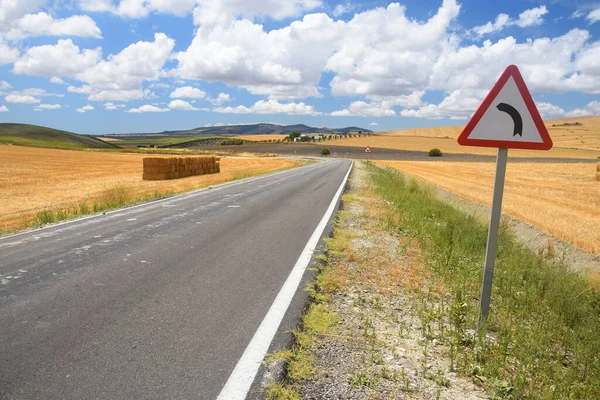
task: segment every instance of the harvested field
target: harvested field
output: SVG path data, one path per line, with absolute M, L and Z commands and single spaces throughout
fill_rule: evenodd
M 443 153 L 452 154 L 464 154 L 485 155 L 496 156 L 497 149 L 490 148 L 466 146 L 462 146 L 458 144 L 455 138 L 449 139 L 445 138 L 423 137 L 379 136 L 373 136 L 371 137 L 351 138 L 327 142 L 328 145 L 345 146 L 350 146 L 364 148 L 368 145 L 373 148 L 384 148 L 400 150 L 421 151 L 426 152 L 433 148 L 439 148 Z M 548 151 L 518 150 L 511 150 L 508 157 L 537 158 L 571 158 L 594 159 L 600 156 L 600 151 L 577 149 L 554 147 Z
M 265 173 L 298 165 L 295 161 L 273 158 L 221 158 L 221 173 L 167 181 L 142 181 L 142 175 L 144 154 L 132 154 L 45 149 L 14 146 L 0 146 L 0 225 L 0 231 L 14 229 L 25 226 L 33 220 L 37 212 L 47 209 L 66 207 L 85 202 L 90 205 L 104 201 L 107 194 L 116 188 L 131 198 L 139 198 L 157 193 L 179 192 L 220 183 L 253 175 Z
M 233 138 L 242 139 L 242 140 L 251 141 L 255 141 L 276 140 L 280 140 L 285 138 L 289 136 L 288 135 L 278 134 L 266 134 L 262 135 L 245 135 L 233 136 Z
M 550 150 L 554 152 L 558 147 L 563 148 L 589 150 L 596 152 L 600 152 L 600 117 L 596 116 L 585 117 L 554 119 L 544 121 L 550 135 L 553 141 L 555 149 Z M 462 126 L 423 128 L 390 131 L 377 133 L 378 137 L 395 138 L 400 137 L 407 141 L 409 146 L 415 145 L 410 138 L 418 137 L 421 142 L 425 138 L 456 139 L 462 130 Z M 455 149 L 451 146 L 447 146 L 445 142 L 440 141 L 437 147 L 442 146 L 447 147 L 446 152 L 452 153 Z M 425 150 L 422 148 L 402 148 L 408 150 Z M 380 147 L 386 147 L 388 146 L 374 144 L 373 146 Z M 396 141 L 391 141 L 392 145 L 397 146 Z M 477 151 L 475 147 L 472 151 Z M 478 154 L 487 154 L 485 153 L 475 153 Z M 525 155 L 530 152 L 524 152 Z
M 507 172 L 503 206 L 504 212 L 531 225 L 595 254 L 600 254 L 600 182 L 595 181 L 596 165 L 591 163 L 509 163 L 507 167 Z M 447 162 L 377 161 L 377 163 L 398 169 L 420 178 L 441 188 L 483 205 L 490 206 L 492 194 L 495 166 L 493 162 L 470 163 L 466 162 Z

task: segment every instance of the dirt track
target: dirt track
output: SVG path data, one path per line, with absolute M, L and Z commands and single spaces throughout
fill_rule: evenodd
M 427 152 L 421 151 L 398 150 L 372 147 L 372 153 L 365 153 L 363 148 L 359 147 L 330 145 L 328 142 L 322 145 L 294 143 L 296 144 L 260 144 L 249 144 L 230 146 L 220 146 L 198 147 L 194 149 L 201 150 L 211 150 L 260 153 L 272 153 L 282 155 L 315 156 L 320 156 L 320 152 L 322 148 L 327 147 L 331 150 L 331 155 L 327 157 L 337 157 L 357 159 L 388 160 L 417 161 L 454 161 L 477 162 L 486 162 L 495 161 L 496 157 L 492 156 L 467 154 L 458 154 L 446 153 L 440 158 L 428 157 Z M 554 157 L 544 158 L 522 157 L 509 157 L 512 162 L 569 163 L 594 163 L 598 161 L 593 159 L 569 158 L 558 158 Z

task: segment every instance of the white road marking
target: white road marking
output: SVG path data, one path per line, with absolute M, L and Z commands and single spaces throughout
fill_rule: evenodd
M 130 218 L 125 221 L 135 221 L 138 219 L 136 218 Z
M 309 240 L 270 308 L 221 391 L 217 400 L 241 400 L 245 399 L 258 370 L 299 285 L 305 271 L 310 262 L 312 255 L 318 244 L 319 240 L 335 210 L 336 206 L 345 186 L 354 163 L 352 163 L 343 181 L 324 215 Z
M 242 206 L 240 205 L 229 205 L 228 208 L 239 208 Z

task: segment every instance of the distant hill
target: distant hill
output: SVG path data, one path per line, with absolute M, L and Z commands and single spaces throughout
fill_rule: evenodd
M 373 132 L 367 129 L 356 127 L 350 127 L 335 129 L 323 127 L 324 128 L 311 127 L 303 124 L 289 125 L 283 125 L 264 123 L 257 123 L 259 124 L 222 126 L 208 127 L 201 127 L 188 130 L 168 131 L 157 133 L 108 134 L 102 136 L 113 138 L 132 136 L 141 136 L 149 138 L 153 136 L 226 136 L 252 135 L 277 134 L 290 134 L 294 132 L 305 133 L 326 133 L 333 134 L 346 133 L 352 131 Z
M 0 123 L 0 144 L 11 144 L 38 147 L 43 147 L 67 149 L 94 148 L 117 148 L 119 147 L 91 136 L 81 135 L 73 133 L 40 126 L 23 124 L 5 123 Z

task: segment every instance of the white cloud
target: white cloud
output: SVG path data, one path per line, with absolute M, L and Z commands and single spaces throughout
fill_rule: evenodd
M 79 5 L 82 10 L 93 12 L 109 12 L 121 16 L 131 18 L 143 18 L 152 13 L 158 13 L 173 14 L 178 16 L 182 16 L 190 13 L 196 3 L 196 0 L 123 0 L 119 1 L 115 4 L 110 0 L 79 0 Z
M 591 48 L 593 52 L 598 51 L 594 45 L 586 47 L 590 34 L 586 30 L 574 29 L 561 36 L 553 38 L 544 37 L 520 43 L 510 36 L 493 43 L 487 39 L 480 47 L 476 45 L 461 47 L 459 43 L 448 43 L 434 65 L 427 88 L 448 91 L 463 89 L 490 89 L 505 67 L 510 64 L 517 64 L 530 91 L 547 92 L 581 91 L 591 93 L 600 93 L 600 79 L 591 75 L 591 70 L 597 70 L 596 66 L 581 62 L 589 66 L 589 70 L 577 71 L 573 61 L 579 53 L 585 53 L 585 49 Z
M 480 105 L 487 92 L 483 90 L 465 89 L 460 89 L 449 93 L 438 105 L 430 104 L 424 105 L 416 109 L 406 109 L 401 111 L 400 115 L 404 117 L 414 118 L 437 119 L 450 118 L 448 119 L 459 120 L 467 119 Z
M 367 103 L 363 101 L 356 101 L 352 102 L 348 108 L 340 111 L 335 111 L 330 114 L 333 116 L 369 116 L 373 117 L 390 116 L 395 116 L 396 112 L 393 109 L 381 107 L 381 103 L 375 102 Z
M 214 105 L 221 105 L 226 102 L 230 102 L 231 100 L 230 95 L 225 93 L 219 93 L 219 95 L 215 98 L 208 98 L 209 101 Z
M 61 109 L 61 105 L 59 104 L 38 104 L 40 105 L 37 105 L 33 108 L 37 111 L 46 110 L 56 110 Z
M 591 116 L 596 115 L 596 116 L 600 115 L 600 101 L 593 101 L 588 103 L 586 107 L 582 108 L 578 108 L 565 113 L 565 117 L 574 117 Z
M 168 106 L 170 109 L 177 110 L 187 110 L 191 111 L 194 110 L 198 110 L 198 108 L 193 107 L 189 102 L 182 100 L 177 99 L 179 100 L 172 100 Z
M 127 106 L 123 104 L 113 104 L 112 102 L 108 102 L 104 104 L 105 111 L 106 110 L 112 111 L 117 110 L 120 108 L 124 108 Z
M 61 78 L 56 77 L 52 77 L 50 80 L 51 83 L 65 85 L 68 83 L 64 82 Z
M 310 96 L 320 96 L 317 87 L 328 57 L 334 53 L 336 45 L 344 35 L 344 21 L 334 21 L 325 14 L 311 14 L 283 28 L 266 32 L 262 25 L 255 24 L 247 20 L 232 21 L 230 25 L 218 26 L 200 26 L 194 39 L 186 51 L 179 52 L 175 57 L 179 62 L 174 74 L 180 78 L 222 82 L 244 88 L 253 94 L 269 96 L 274 99 L 289 98 L 302 98 Z M 260 4 L 263 2 L 248 2 L 248 4 Z
M 32 36 L 68 36 L 91 37 L 99 39 L 102 38 L 101 31 L 90 17 L 85 15 L 76 15 L 62 19 L 55 19 L 50 15 L 43 12 L 35 14 L 28 14 L 10 24 L 10 29 L 5 35 L 6 39 L 17 40 Z
M 506 25 L 510 22 L 510 18 L 508 14 L 500 13 L 496 18 L 495 22 L 489 22 L 485 25 L 477 26 L 472 29 L 475 33 L 481 36 L 486 34 L 503 30 Z
M 272 0 L 250 1 L 228 0 L 198 0 L 198 6 L 194 10 L 194 24 L 202 26 L 214 26 L 220 24 L 226 24 L 231 22 L 235 16 L 240 16 L 251 20 L 258 17 L 270 17 L 277 20 L 298 16 L 307 11 L 313 10 L 322 7 L 322 0 Z
M 67 91 L 72 93 L 83 94 L 90 94 L 93 92 L 93 88 L 92 87 L 87 85 L 83 85 L 82 87 L 68 86 Z
M 371 126 L 378 126 L 378 123 L 374 122 L 372 122 L 368 125 Z
M 407 94 L 426 87 L 434 64 L 446 44 L 451 38 L 448 32 L 450 24 L 458 15 L 460 7 L 455 0 L 444 0 L 442 5 L 429 20 L 423 23 L 405 16 L 406 8 L 394 2 L 386 8 L 376 8 L 356 15 L 347 24 L 347 33 L 335 53 L 327 60 L 326 69 L 336 74 L 330 84 L 332 94 L 336 96 L 357 95 L 395 96 Z
M 600 21 L 600 7 L 597 8 L 589 13 L 586 17 L 590 24 L 594 24 L 596 22 Z
M 77 109 L 76 111 L 80 113 L 85 113 L 86 111 L 90 111 L 94 110 L 94 107 L 90 105 L 87 105 Z
M 167 108 L 163 109 L 153 105 L 142 105 L 142 106 L 128 110 L 127 112 L 134 113 L 162 112 L 166 112 L 171 111 Z
M 213 109 L 213 111 L 221 113 L 246 114 L 254 113 L 259 114 L 276 114 L 299 115 L 322 115 L 315 110 L 313 106 L 307 105 L 303 102 L 297 103 L 292 102 L 288 103 L 280 103 L 276 100 L 271 99 L 267 101 L 262 100 L 258 101 L 251 107 L 242 106 L 242 105 L 235 107 L 218 107 Z
M 575 10 L 577 11 L 573 12 L 569 18 L 570 19 L 575 19 L 583 17 L 586 15 L 586 12 L 582 10 Z
M 45 0 L 4 0 L 0 2 L 0 31 L 4 31 L 10 28 L 10 23 L 28 14 L 35 11 L 47 1 Z
M 73 44 L 71 39 L 58 40 L 57 45 L 44 45 L 30 48 L 15 62 L 13 71 L 17 74 L 21 74 L 50 77 L 73 76 L 90 68 L 96 64 L 101 55 L 100 47 L 94 50 L 84 50 L 80 52 L 79 47 Z
M 39 88 L 29 88 L 18 91 L 13 91 L 9 94 L 16 95 L 26 95 L 38 97 L 42 96 L 49 97 L 64 97 L 64 94 L 52 93 L 46 92 L 46 90 Z
M 158 79 L 161 70 L 175 45 L 175 41 L 163 33 L 155 33 L 153 42 L 140 41 L 129 46 L 116 55 L 111 55 L 106 59 L 76 74 L 76 78 L 89 84 L 95 88 L 107 90 L 127 90 L 140 89 L 143 81 Z
M 35 104 L 40 102 L 40 100 L 30 95 L 12 94 L 10 94 L 5 97 L 5 101 L 9 103 Z
M 543 16 L 548 13 L 546 6 L 542 6 L 535 8 L 526 10 L 520 14 L 518 19 L 516 20 L 511 19 L 509 15 L 502 13 L 498 15 L 493 23 L 489 21 L 486 25 L 477 26 L 472 29 L 473 32 L 480 36 L 494 32 L 498 32 L 509 26 L 518 26 L 522 28 L 540 25 L 544 22 Z
M 14 63 L 19 57 L 19 51 L 16 49 L 11 47 L 3 41 L 3 39 L 0 35 L 0 65 Z
M 9 110 L 6 106 L 2 105 L 1 107 L 0 105 L 0 112 L 8 112 Z
M 137 100 L 149 97 L 150 91 L 143 91 L 140 89 L 134 89 L 132 90 L 101 90 L 93 92 L 88 98 L 88 100 L 93 101 L 97 101 L 101 102 L 106 101 L 124 101 Z
M 519 19 L 515 23 L 516 25 L 522 28 L 526 27 L 535 26 L 541 25 L 544 21 L 543 16 L 548 13 L 546 6 L 541 6 L 536 8 L 530 9 L 523 12 L 519 15 Z
M 550 116 L 559 116 L 564 114 L 565 112 L 562 108 L 553 104 L 545 102 L 540 102 L 536 104 L 538 110 L 543 118 L 546 118 Z
M 12 87 L 8 82 L 1 80 L 0 83 L 0 90 L 7 90 L 11 88 Z
M 185 98 L 202 99 L 206 97 L 207 93 L 199 89 L 189 86 L 184 87 L 180 87 L 175 89 L 170 95 L 171 98 Z

